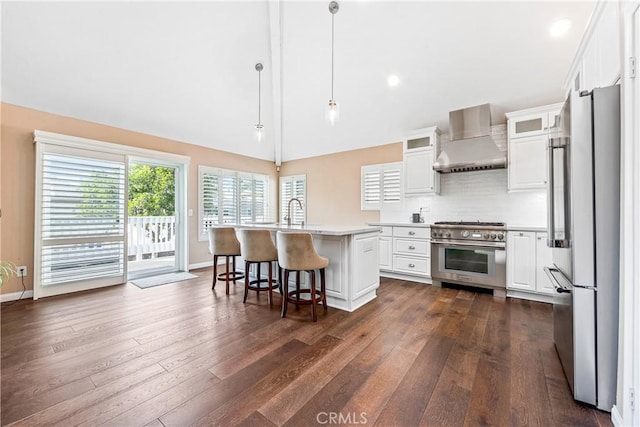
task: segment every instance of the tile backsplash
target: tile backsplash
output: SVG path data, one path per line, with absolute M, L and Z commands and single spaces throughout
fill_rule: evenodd
M 423 210 L 424 223 L 432 223 L 436 221 L 499 221 L 504 222 L 508 225 L 537 226 L 546 227 L 546 207 L 547 203 L 545 191 L 537 191 L 507 192 L 507 170 L 503 169 L 479 171 L 445 174 L 441 175 L 441 191 L 440 195 L 418 197 L 408 197 L 395 207 L 380 210 L 380 222 L 410 222 L 411 213 L 419 212 L 421 207 L 428 207 L 428 211 Z

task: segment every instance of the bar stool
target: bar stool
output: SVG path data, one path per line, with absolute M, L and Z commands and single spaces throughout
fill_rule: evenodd
M 229 282 L 231 281 L 235 284 L 238 279 L 242 279 L 244 276 L 241 271 L 236 271 L 236 256 L 241 256 L 240 245 L 236 236 L 234 228 L 230 227 L 212 227 L 208 229 L 209 245 L 209 251 L 213 256 L 213 281 L 212 288 L 214 290 L 217 280 L 225 281 L 226 285 L 226 294 L 229 295 Z M 226 271 L 222 273 L 217 274 L 217 262 L 219 256 L 224 256 L 226 261 Z M 229 268 L 229 258 L 232 258 L 232 272 Z
M 245 262 L 245 270 L 244 274 L 245 280 L 245 286 L 243 302 L 246 303 L 249 289 L 255 291 L 259 294 L 260 291 L 267 291 L 269 305 L 272 305 L 273 275 L 273 262 L 278 262 L 278 255 L 276 247 L 272 240 L 270 230 L 248 229 L 239 229 L 238 232 L 242 257 Z M 268 263 L 268 278 L 261 278 L 260 269 L 261 263 Z M 250 280 L 249 269 L 252 264 L 257 264 L 257 275 L 255 280 Z M 266 283 L 267 287 L 261 286 Z
M 325 269 L 328 265 L 328 259 L 323 257 L 319 256 L 314 246 L 311 234 L 304 232 L 277 232 L 278 261 L 284 272 L 282 280 L 284 293 L 282 303 L 282 318 L 286 317 L 289 302 L 297 304 L 311 305 L 312 321 L 317 322 L 317 303 L 321 301 L 326 311 L 327 308 L 325 284 Z M 311 278 L 311 289 L 300 289 L 297 282 L 296 290 L 290 292 L 288 288 L 288 278 L 291 271 L 295 271 L 297 275 L 302 271 L 307 271 Z M 316 290 L 315 270 L 320 270 L 320 290 Z M 309 299 L 301 299 L 300 294 L 309 294 Z

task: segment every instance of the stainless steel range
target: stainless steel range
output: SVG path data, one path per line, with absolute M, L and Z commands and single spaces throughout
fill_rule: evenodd
M 504 223 L 498 222 L 461 222 L 437 222 L 431 225 L 431 273 L 433 285 L 440 286 L 444 283 L 448 283 L 493 289 L 494 296 L 504 297 L 506 293 L 506 227 Z

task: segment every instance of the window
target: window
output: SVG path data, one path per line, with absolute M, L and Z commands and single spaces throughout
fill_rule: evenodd
M 402 162 L 362 166 L 361 170 L 361 210 L 379 210 L 384 206 L 390 204 L 400 203 L 402 195 Z
M 292 203 L 291 208 L 292 223 L 298 224 L 305 220 L 306 223 L 306 175 L 298 175 L 294 176 L 280 177 L 280 221 L 286 222 L 287 209 L 289 200 L 295 198 L 299 199 L 302 205 L 302 210 L 296 201 Z
M 200 226 L 199 235 L 199 240 L 208 240 L 207 229 L 212 225 L 269 221 L 268 175 L 263 175 L 216 168 L 200 165 L 199 170 L 199 222 Z

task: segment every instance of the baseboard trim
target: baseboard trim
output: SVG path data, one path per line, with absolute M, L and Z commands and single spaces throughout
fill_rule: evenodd
M 622 426 L 624 425 L 622 417 L 616 405 L 614 405 L 611 411 L 611 420 L 614 426 Z
M 14 301 L 19 299 L 22 295 L 22 299 L 33 298 L 33 290 L 26 290 L 23 295 L 22 291 L 18 292 L 4 294 L 0 295 L 0 302 Z
M 190 264 L 188 265 L 189 270 L 204 268 L 211 267 L 213 266 L 213 261 L 207 261 L 209 262 L 205 262 Z

